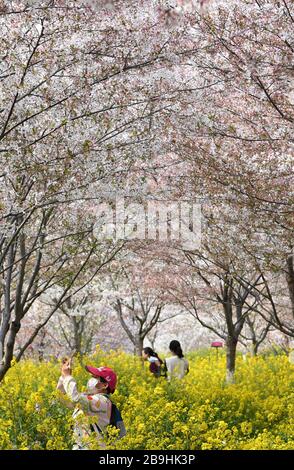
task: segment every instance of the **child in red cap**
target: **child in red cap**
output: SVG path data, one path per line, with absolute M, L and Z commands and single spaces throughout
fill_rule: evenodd
M 114 393 L 117 381 L 117 377 L 114 371 L 107 367 L 102 367 L 96 368 L 92 366 L 85 366 L 86 370 L 93 376 L 87 381 L 87 389 L 86 393 L 80 393 L 77 388 L 77 384 L 71 373 L 71 365 L 70 360 L 65 360 L 62 365 L 61 370 L 61 376 L 59 379 L 57 387 L 62 393 L 67 395 L 71 402 L 76 404 L 73 414 L 73 417 L 76 422 L 74 429 L 74 435 L 76 443 L 72 449 L 79 450 L 88 449 L 85 445 L 84 438 L 91 435 L 91 432 L 95 432 L 101 448 L 105 448 L 105 444 L 103 440 L 103 434 L 106 428 L 110 424 L 115 424 L 120 430 L 120 437 L 124 437 L 125 433 L 123 422 L 117 409 L 110 399 L 108 395 Z M 95 416 L 95 424 L 90 424 L 83 418 L 86 416 Z M 113 422 L 113 413 L 115 410 L 119 415 L 121 422 Z

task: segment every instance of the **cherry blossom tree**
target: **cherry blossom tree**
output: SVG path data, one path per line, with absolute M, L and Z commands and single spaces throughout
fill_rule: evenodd
M 261 316 L 257 314 L 251 314 L 246 317 L 244 328 L 242 332 L 241 332 L 239 341 L 247 347 L 250 345 L 249 349 L 252 356 L 256 356 L 260 347 L 262 343 L 264 343 L 269 333 L 273 329 L 270 323 L 263 320 Z
M 243 267 L 248 266 L 248 271 L 245 277 L 249 283 L 253 272 L 257 272 L 262 278 L 262 294 L 267 314 L 263 313 L 264 319 L 288 335 L 293 336 L 293 157 L 293 78 L 290 64 L 293 60 L 293 4 L 289 2 L 261 1 L 226 1 L 210 1 L 205 10 L 195 19 L 190 51 L 185 52 L 192 74 L 196 69 L 204 87 L 192 92 L 182 103 L 182 118 L 179 122 L 179 139 L 175 142 L 174 151 L 186 161 L 190 177 L 186 173 L 179 183 L 181 193 L 200 195 L 205 201 L 205 222 L 210 231 L 203 244 L 203 250 L 217 254 L 219 259 L 234 259 L 234 270 L 240 273 Z M 272 292 L 274 288 L 273 284 L 277 273 L 283 278 L 289 294 L 288 313 L 279 308 Z
M 185 46 L 187 25 L 182 21 L 172 26 L 165 22 L 165 15 L 152 4 L 144 1 L 142 10 L 136 10 L 137 2 L 117 2 L 115 11 L 107 6 L 95 9 L 85 5 L 60 0 L 54 3 L 44 1 L 36 2 L 14 1 L 1 3 L 1 70 L 0 147 L 1 157 L 0 186 L 1 200 L 0 212 L 1 232 L 0 238 L 1 308 L 0 341 L 3 353 L 0 378 L 4 376 L 11 363 L 16 338 L 24 318 L 38 298 L 54 285 L 64 282 L 66 286 L 50 316 L 64 303 L 93 256 L 97 243 L 91 235 L 96 216 L 90 213 L 108 188 L 117 190 L 132 183 L 132 179 L 143 176 L 144 161 L 157 152 L 159 141 L 162 149 L 169 148 L 170 134 L 168 129 L 169 115 L 179 94 L 185 91 L 185 82 L 180 74 L 175 78 L 173 73 L 182 57 L 177 53 Z M 47 323 L 46 319 L 22 347 L 26 348 Z
M 261 340 L 271 327 L 293 337 L 294 299 L 293 236 L 293 70 L 293 7 L 292 2 L 231 0 L 150 2 L 146 1 L 66 1 L 1 1 L 0 130 L 0 225 L 0 344 L 5 354 L 0 373 L 0 380 L 9 368 L 19 332 L 37 302 L 55 289 L 59 297 L 20 348 L 19 359 L 42 331 L 48 335 L 48 326 L 57 311 L 72 306 L 87 284 L 91 284 L 107 265 L 105 279 L 112 280 L 112 296 L 108 300 L 108 307 L 115 308 L 124 330 L 139 352 L 143 341 L 165 314 L 176 293 L 178 305 L 193 313 L 200 322 L 226 341 L 228 380 L 234 375 L 237 342 L 242 339 L 245 324 Z M 99 204 L 104 201 L 111 212 L 116 196 L 121 193 L 141 204 L 148 200 L 193 201 L 198 198 L 202 203 L 202 246 L 185 249 L 178 243 L 147 243 L 139 261 L 137 253 L 143 242 L 134 238 L 128 246 L 129 260 L 123 258 L 124 243 L 111 237 L 107 240 L 98 239 L 92 229 L 100 219 Z M 117 270 L 109 262 L 119 256 Z M 257 335 L 256 324 L 265 324 Z M 103 263 L 96 252 L 105 254 Z
M 141 356 L 145 339 L 158 322 L 163 311 L 166 302 L 164 298 L 164 294 L 161 289 L 154 286 L 154 272 L 150 274 L 151 268 L 147 269 L 144 277 L 140 268 L 136 267 L 137 262 L 129 266 L 124 266 L 112 276 L 111 283 L 114 290 L 114 297 L 112 303 L 114 309 L 123 328 L 134 346 L 135 354 Z

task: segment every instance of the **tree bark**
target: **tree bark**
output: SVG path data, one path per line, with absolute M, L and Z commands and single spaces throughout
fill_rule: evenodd
M 287 263 L 286 261 L 287 266 L 286 277 L 288 288 L 291 303 L 292 309 L 292 314 L 294 319 L 294 269 L 293 254 L 287 257 Z
M 226 340 L 226 345 L 227 349 L 226 356 L 226 382 L 229 383 L 234 383 L 235 368 L 236 358 L 236 352 L 237 344 L 238 340 L 234 337 L 232 336 L 228 336 Z
M 74 342 L 73 347 L 74 351 L 72 351 L 76 354 L 81 354 L 81 339 L 80 328 L 80 324 L 78 320 L 75 316 L 72 316 L 71 319 L 73 327 L 74 336 L 73 338 Z
M 13 357 L 14 346 L 15 342 L 16 336 L 20 328 L 20 323 L 16 321 L 12 321 L 11 323 L 8 340 L 6 345 L 5 352 L 3 351 L 4 356 L 2 360 L 2 364 L 0 366 L 0 383 L 11 366 L 11 364 Z
M 144 339 L 140 337 L 138 338 L 137 339 L 135 345 L 135 355 L 140 356 L 138 357 L 142 357 L 143 345 L 143 343 Z
M 257 341 L 253 340 L 252 339 L 251 350 L 251 356 L 253 357 L 257 356 L 258 349 L 259 347 L 259 343 Z

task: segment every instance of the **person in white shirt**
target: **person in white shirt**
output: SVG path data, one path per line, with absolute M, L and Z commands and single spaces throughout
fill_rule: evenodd
M 85 393 L 80 393 L 77 387 L 76 381 L 71 374 L 71 360 L 64 360 L 61 369 L 62 374 L 58 381 L 57 388 L 60 392 L 68 397 L 70 401 L 68 404 L 64 400 L 64 404 L 70 408 L 75 407 L 73 414 L 73 418 L 76 423 L 73 430 L 75 443 L 72 450 L 86 450 L 85 439 L 90 436 L 93 431 L 97 434 L 97 440 L 102 448 L 106 448 L 103 438 L 103 434 L 106 428 L 111 423 L 112 403 L 108 395 L 114 393 L 116 387 L 117 377 L 114 371 L 107 367 L 102 367 L 96 368 L 92 366 L 85 366 L 86 370 L 93 376 L 87 381 L 87 389 Z M 95 424 L 89 425 L 88 416 L 95 417 Z
M 169 348 L 172 354 L 172 357 L 166 359 L 165 362 L 167 370 L 167 378 L 169 382 L 173 378 L 182 379 L 189 371 L 189 364 L 187 360 L 184 356 L 180 343 L 176 339 L 170 342 Z

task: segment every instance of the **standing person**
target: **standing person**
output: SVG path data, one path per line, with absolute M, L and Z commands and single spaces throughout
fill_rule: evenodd
M 105 443 L 103 439 L 104 432 L 109 424 L 113 425 L 120 429 L 120 437 L 126 434 L 122 419 L 118 410 L 109 397 L 115 390 L 117 382 L 117 377 L 114 371 L 107 367 L 102 367 L 96 368 L 92 366 L 85 366 L 85 368 L 92 376 L 87 383 L 87 389 L 85 393 L 79 393 L 76 381 L 71 374 L 72 373 L 70 360 L 65 360 L 62 365 L 61 370 L 61 376 L 58 382 L 57 388 L 70 399 L 69 407 L 73 407 L 72 402 L 76 405 L 72 416 L 75 421 L 74 432 L 75 443 L 73 450 L 87 450 L 84 439 L 90 436 L 94 431 L 97 435 L 97 439 L 101 448 L 105 448 Z M 87 416 L 95 417 L 95 423 L 90 424 Z
M 167 376 L 169 382 L 172 378 L 176 378 L 181 379 L 189 372 L 189 364 L 187 360 L 184 356 L 180 343 L 176 339 L 170 342 L 169 348 L 173 356 L 165 360 L 167 371 Z
M 150 364 L 149 369 L 152 374 L 156 377 L 160 377 L 161 373 L 161 366 L 163 362 L 160 358 L 157 353 L 153 351 L 151 347 L 145 347 L 142 352 L 142 356 L 144 360 L 149 362 Z

